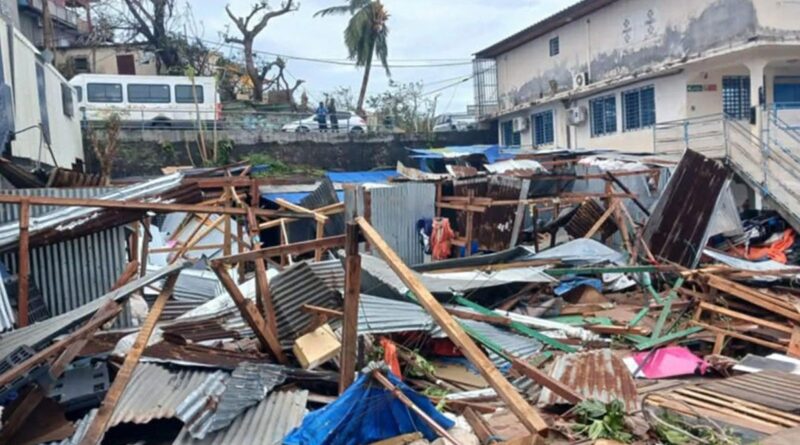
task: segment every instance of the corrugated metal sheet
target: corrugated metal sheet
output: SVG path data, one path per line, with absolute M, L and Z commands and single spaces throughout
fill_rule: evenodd
M 358 324 L 358 333 L 361 335 L 370 333 L 374 334 L 399 332 L 422 331 L 432 331 L 436 326 L 431 316 L 421 307 L 413 303 L 383 298 L 362 294 L 360 298 Z
M 205 382 L 207 378 L 213 372 L 186 368 L 173 371 L 160 365 L 147 363 L 140 363 L 135 369 L 131 378 L 113 413 L 108 428 L 125 423 L 145 424 L 154 420 L 175 418 L 178 406 L 197 388 Z
M 321 279 L 316 276 L 307 263 L 298 263 L 282 272 L 270 282 L 270 286 L 277 323 L 277 329 L 282 345 L 286 348 L 291 348 L 294 341 L 307 326 L 312 315 L 301 310 L 301 305 L 308 304 L 338 310 L 341 306 L 341 297 L 338 292 L 331 289 Z
M 75 422 L 75 430 L 71 437 L 65 439 L 59 442 L 51 442 L 46 445 L 79 445 L 79 444 L 83 438 L 97 413 L 97 409 L 92 409 L 83 417 Z
M 252 406 L 260 403 L 273 388 L 285 381 L 285 375 L 281 368 L 273 365 L 249 363 L 243 363 L 235 369 L 228 379 L 222 379 L 216 375 L 209 377 L 206 383 L 196 390 L 178 407 L 177 416 L 182 420 L 193 437 L 197 439 L 203 439 L 209 434 L 220 430 L 230 425 L 239 415 Z
M 371 224 L 406 264 L 418 264 L 423 262 L 424 258 L 423 246 L 419 243 L 419 236 L 416 227 L 417 221 L 421 219 L 432 219 L 435 215 L 436 185 L 426 183 L 406 183 L 391 187 L 372 189 L 371 194 Z
M 619 400 L 625 404 L 628 413 L 640 410 L 636 385 L 630 372 L 622 361 L 609 348 L 588 352 L 562 355 L 556 358 L 549 375 L 575 391 L 587 399 L 593 399 L 605 403 L 609 403 L 614 400 Z M 559 404 L 569 404 L 566 400 L 562 399 L 547 388 L 543 388 L 538 402 L 538 406 L 549 406 Z
M 721 196 L 723 190 L 727 187 L 731 173 L 729 169 L 720 163 L 693 151 L 687 150 L 674 173 L 645 226 L 642 236 L 655 257 L 673 262 L 689 268 L 695 267 L 708 238 L 708 228 Z
M 249 409 L 235 420 L 227 429 L 213 433 L 202 440 L 194 439 L 185 427 L 180 433 L 172 445 L 279 445 L 283 439 L 291 430 L 300 425 L 307 410 L 308 391 L 282 391 L 273 393 L 256 406 Z
M 763 371 L 755 373 L 747 374 L 713 382 L 699 385 L 703 389 L 738 398 L 746 401 L 763 405 L 783 411 L 795 413 L 800 412 L 800 376 L 785 372 L 775 371 Z
M 0 280 L 0 332 L 2 332 L 13 329 L 16 320 L 14 312 L 10 302 L 9 297 L 4 284 L 2 284 L 2 280 Z
M 46 346 L 46 344 L 59 334 L 66 332 L 78 324 L 89 318 L 109 299 L 120 301 L 138 289 L 162 279 L 166 276 L 190 265 L 189 261 L 178 262 L 157 272 L 131 282 L 122 287 L 71 311 L 49 319 L 0 336 L 0 358 L 5 357 L 19 347 L 26 345 L 38 350 Z
M 344 289 L 345 283 L 345 274 L 344 267 L 341 260 L 335 259 L 336 260 L 331 260 L 316 262 L 308 262 L 308 264 L 314 274 L 330 288 L 334 290 L 340 290 Z
M 30 217 L 30 230 L 31 236 L 46 229 L 68 230 L 95 218 L 98 209 L 82 207 L 59 207 L 58 209 L 37 217 Z M 183 178 L 180 172 L 172 175 L 160 177 L 156 179 L 118 189 L 100 196 L 96 196 L 95 199 L 123 200 L 140 199 L 169 191 L 180 186 Z M 19 235 L 19 221 L 11 221 L 0 226 L 0 246 L 6 247 L 16 242 Z
M 527 358 L 539 352 L 543 349 L 543 344 L 537 340 L 508 331 L 480 321 L 459 319 L 462 326 L 494 344 L 500 346 L 502 350 L 506 351 L 519 358 Z M 489 357 L 495 364 L 499 368 L 508 368 L 509 364 L 504 358 L 489 350 Z M 444 336 L 444 333 L 438 327 L 432 334 L 436 336 Z
M 33 248 L 30 255 L 31 267 L 31 276 L 42 293 L 49 312 L 54 316 L 65 313 L 81 306 L 106 293 L 116 281 L 123 271 L 127 262 L 125 227 L 115 227 L 82 237 L 54 244 Z M 8 252 L 2 255 L 2 260 L 13 274 L 17 274 L 17 252 Z M 130 326 L 130 314 L 126 311 L 120 318 L 120 326 Z
M 96 198 L 101 196 L 118 190 L 118 187 L 83 187 L 81 188 L 48 188 L 26 189 L 8 189 L 0 190 L 0 194 L 6 195 L 44 197 L 73 198 Z M 0 203 L 0 224 L 3 224 L 19 220 L 19 205 L 7 203 Z M 30 208 L 30 217 L 37 217 L 64 207 L 54 206 L 41 206 L 37 205 Z
M 582 203 L 578 208 L 564 228 L 571 237 L 576 238 L 582 238 L 589 232 L 605 213 L 607 209 L 600 205 L 596 200 L 591 199 Z M 617 229 L 617 225 L 612 218 L 607 218 L 596 232 L 602 234 L 603 238 L 611 236 Z

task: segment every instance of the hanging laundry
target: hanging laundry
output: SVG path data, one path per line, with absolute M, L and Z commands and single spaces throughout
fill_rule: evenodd
M 397 378 L 402 380 L 402 375 L 399 362 L 396 345 L 392 341 L 387 338 L 383 337 L 380 341 L 381 346 L 384 351 L 384 361 L 389 367 L 391 371 Z
M 451 241 L 456 237 L 451 227 L 448 219 L 444 218 L 434 218 L 431 237 L 432 253 L 432 258 L 435 260 L 442 260 L 450 257 L 452 248 Z
M 431 255 L 432 251 L 432 247 L 430 239 L 432 234 L 432 230 L 433 220 L 429 218 L 417 220 L 416 228 L 419 238 L 420 245 L 423 245 L 424 254 Z

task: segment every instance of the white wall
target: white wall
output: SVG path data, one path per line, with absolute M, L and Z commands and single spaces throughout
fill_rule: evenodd
M 7 32 L 0 32 L 0 43 L 4 57 L 4 65 L 6 72 L 6 82 L 11 83 L 9 52 L 13 46 L 14 72 L 12 90 L 14 95 L 15 127 L 17 132 L 31 126 L 41 125 L 41 119 L 36 71 L 37 64 L 44 65 L 47 111 L 53 152 L 55 156 L 55 161 L 42 141 L 42 132 L 36 128 L 19 133 L 12 143 L 12 155 L 63 167 L 70 168 L 77 159 L 84 159 L 79 116 L 76 108 L 73 118 L 67 117 L 64 113 L 62 102 L 61 84 L 67 82 L 51 64 L 43 64 L 38 57 L 39 53 L 33 46 L 19 31 L 15 30 L 12 42 L 8 42 Z M 5 22 L 0 21 L 0 25 L 5 31 Z M 71 90 L 76 103 L 75 91 Z

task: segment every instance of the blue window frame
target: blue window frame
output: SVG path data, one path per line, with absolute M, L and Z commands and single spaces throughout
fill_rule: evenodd
M 800 108 L 800 77 L 792 76 L 777 76 L 774 80 L 774 103 L 778 106 L 784 108 Z
M 513 132 L 513 121 L 506 121 L 501 123 L 502 141 L 503 146 L 521 146 L 521 136 L 520 132 Z
M 538 146 L 552 144 L 554 143 L 554 114 L 552 110 L 549 110 L 544 112 L 533 114 L 531 118 L 534 143 L 534 145 Z
M 560 46 L 559 37 L 558 36 L 551 38 L 549 41 L 549 55 L 552 57 L 558 55 L 560 52 Z
M 593 137 L 616 133 L 617 129 L 616 97 L 612 95 L 590 100 L 591 128 L 591 134 Z
M 723 111 L 727 116 L 736 119 L 745 119 L 749 118 L 751 105 L 750 94 L 750 76 L 723 76 L 722 81 L 722 89 Z
M 650 85 L 644 87 L 622 92 L 623 122 L 625 131 L 635 130 L 649 127 L 655 124 L 656 119 L 654 85 Z

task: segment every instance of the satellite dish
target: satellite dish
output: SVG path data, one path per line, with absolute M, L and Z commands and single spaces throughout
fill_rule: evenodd
M 52 63 L 54 59 L 54 55 L 52 51 L 48 49 L 46 49 L 41 52 L 41 56 L 45 63 L 52 64 Z

